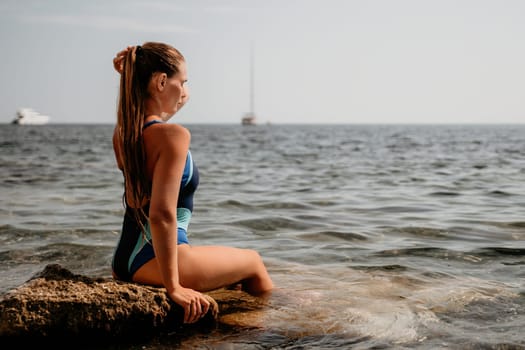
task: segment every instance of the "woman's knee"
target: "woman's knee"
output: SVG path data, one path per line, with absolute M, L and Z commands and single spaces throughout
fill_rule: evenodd
M 250 249 L 244 249 L 244 250 L 248 257 L 248 261 L 255 266 L 258 267 L 261 265 L 264 265 L 263 262 L 261 255 L 256 250 Z
M 260 254 L 260 253 L 255 250 L 251 249 L 247 249 L 247 253 L 249 256 L 250 265 L 252 268 L 253 277 L 259 277 L 259 278 L 267 275 L 267 270 L 263 260 Z

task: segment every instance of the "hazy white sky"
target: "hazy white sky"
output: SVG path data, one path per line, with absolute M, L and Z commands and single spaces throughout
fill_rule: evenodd
M 255 63 L 255 110 L 260 122 L 285 123 L 525 123 L 525 0 L 184 0 L 101 0 L 79 1 L 57 0 L 1 0 L 0 5 L 0 123 L 11 122 L 18 107 L 30 107 L 50 116 L 53 123 L 114 123 L 118 88 L 118 74 L 111 68 L 114 54 L 126 46 L 151 41 L 163 41 L 177 47 L 187 59 L 191 100 L 174 118 L 181 123 L 239 123 L 243 114 L 249 110 L 249 78 L 250 44 L 254 43 Z

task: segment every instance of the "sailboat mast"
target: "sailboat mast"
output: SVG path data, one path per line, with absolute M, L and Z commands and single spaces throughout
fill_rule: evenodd
M 254 94 L 255 90 L 254 79 L 254 54 L 253 41 L 250 46 L 250 65 L 249 69 L 250 69 L 249 79 L 250 79 L 249 85 L 250 91 L 250 108 L 249 112 L 245 113 L 244 117 L 240 120 L 242 125 L 256 125 L 255 106 L 255 98 Z
M 252 116 L 253 116 L 255 112 L 254 99 L 254 54 L 253 43 L 251 44 L 250 53 L 250 112 Z

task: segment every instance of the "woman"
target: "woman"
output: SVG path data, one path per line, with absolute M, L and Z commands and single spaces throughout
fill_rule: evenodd
M 198 183 L 198 171 L 191 157 L 189 130 L 179 125 L 166 123 L 184 104 L 188 99 L 186 63 L 180 52 L 171 46 L 162 43 L 148 42 L 141 46 L 129 47 L 118 53 L 113 61 L 115 69 L 121 74 L 117 118 L 113 139 L 116 161 L 124 176 L 124 191 L 125 215 L 121 235 L 112 260 L 113 276 L 117 279 L 151 285 L 165 287 L 170 298 L 185 309 L 184 323 L 193 323 L 206 314 L 210 303 L 201 293 L 234 284 L 240 283 L 245 291 L 255 295 L 266 293 L 273 289 L 272 281 L 259 254 L 252 250 L 218 246 L 190 246 L 186 234 L 193 207 L 193 195 Z

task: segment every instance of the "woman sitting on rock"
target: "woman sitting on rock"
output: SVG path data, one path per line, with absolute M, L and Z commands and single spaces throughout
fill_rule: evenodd
M 206 314 L 210 302 L 200 293 L 239 283 L 245 291 L 255 295 L 260 295 L 273 290 L 273 283 L 259 254 L 254 250 L 220 246 L 193 246 L 188 243 L 187 232 L 193 209 L 193 196 L 199 182 L 199 174 L 190 151 L 190 132 L 180 125 L 166 122 L 188 101 L 186 62 L 180 52 L 173 47 L 163 43 L 147 42 L 140 46 L 129 47 L 118 53 L 113 61 L 115 69 L 121 74 L 116 126 L 114 130 L 113 143 L 116 162 L 124 177 L 124 193 L 125 215 L 119 241 L 112 260 L 113 276 L 117 279 L 164 287 L 172 300 L 183 307 L 185 313 L 184 322 L 193 323 Z

